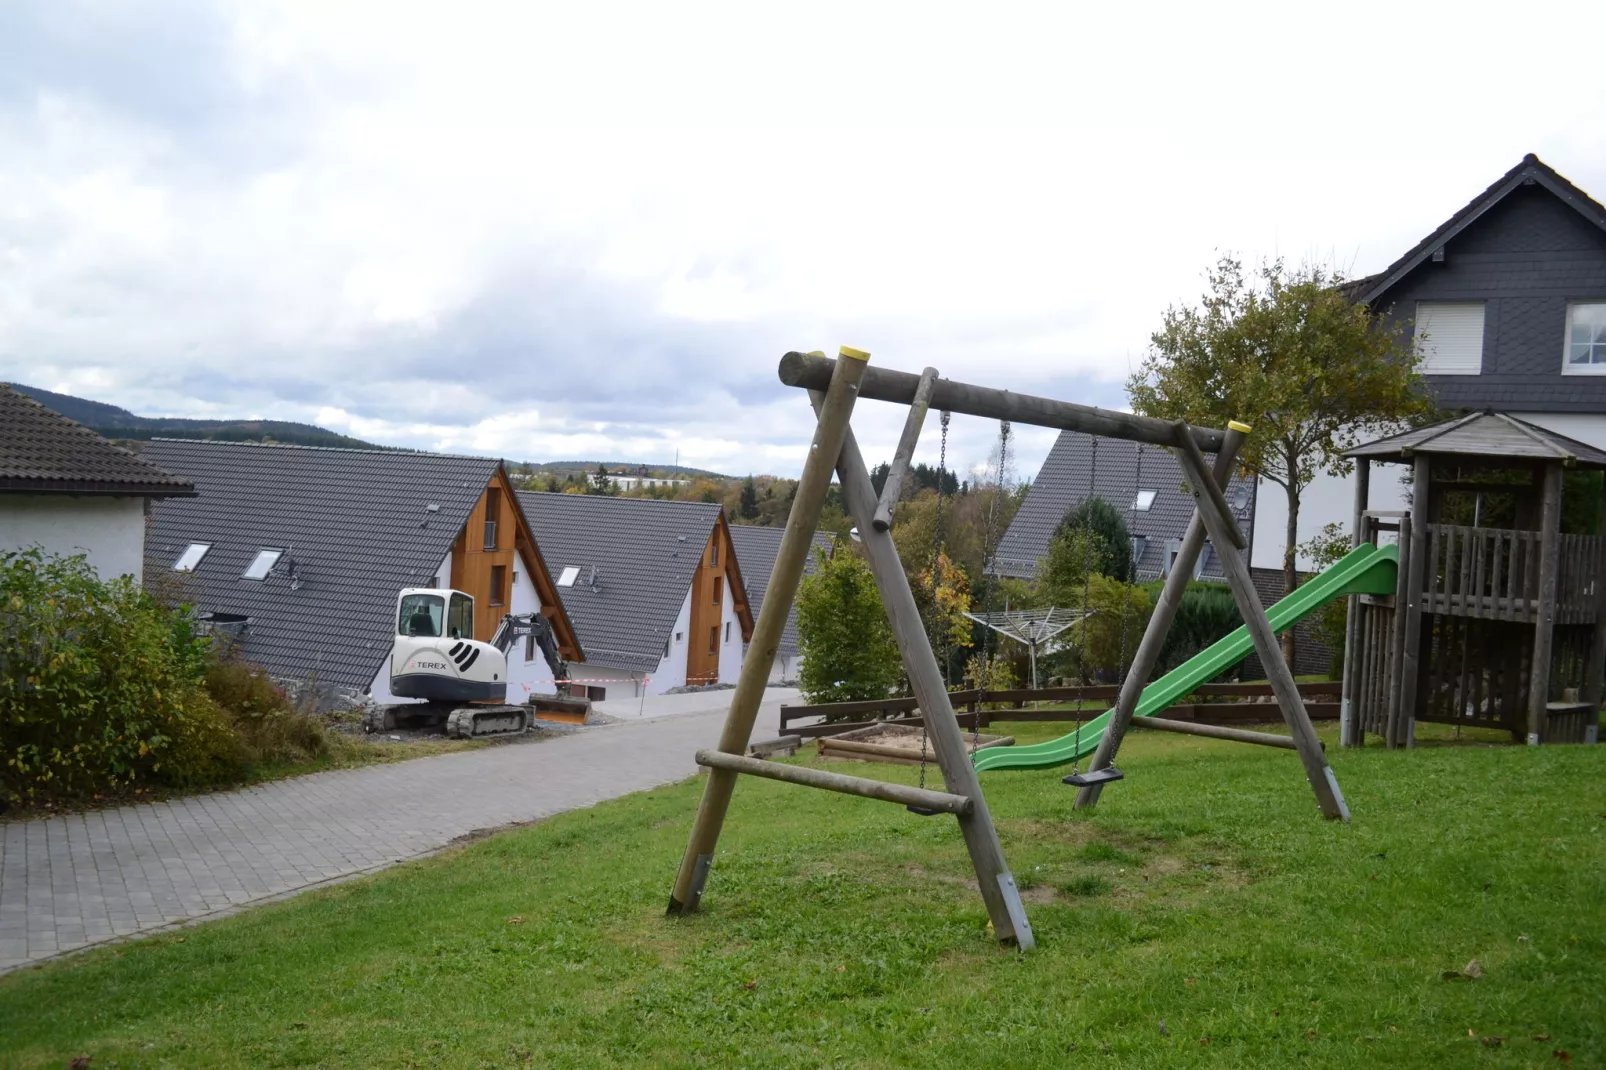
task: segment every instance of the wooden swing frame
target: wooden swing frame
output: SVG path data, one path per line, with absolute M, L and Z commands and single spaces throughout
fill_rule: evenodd
M 889 530 L 893 502 L 878 498 L 848 421 L 859 397 L 909 405 L 910 411 L 892 464 L 895 472 L 908 468 L 928 408 L 1148 443 L 1177 452 L 1196 502 L 1195 513 L 1117 701 L 1116 711 L 1088 771 L 1110 768 L 1159 654 L 1206 536 L 1220 546 L 1246 545 L 1222 493 L 1249 429 L 1237 423 L 1223 431 L 944 380 L 932 368 L 919 375 L 868 367 L 869 353 L 843 346 L 839 358 L 793 352 L 782 357 L 778 374 L 785 385 L 808 390 L 818 420 L 771 577 L 717 748 L 698 752 L 696 759 L 709 773 L 668 908 L 673 916 L 697 911 L 737 779 L 744 774 L 953 813 L 958 820 L 996 938 L 1026 950 L 1034 946 L 1032 932 L 937 662 Z M 938 792 L 745 758 L 776 649 L 807 559 L 833 471 L 858 530 L 947 790 Z M 1222 553 L 1226 576 L 1325 817 L 1348 820 L 1348 810 L 1244 562 L 1237 553 Z M 1102 783 L 1079 788 L 1076 806 L 1095 805 Z M 1213 473 L 1205 464 L 1205 451 L 1217 454 Z

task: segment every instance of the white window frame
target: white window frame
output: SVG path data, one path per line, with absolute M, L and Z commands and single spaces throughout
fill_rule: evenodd
M 562 570 L 558 579 L 556 585 L 560 587 L 573 587 L 578 578 L 580 570 L 578 566 L 566 566 Z
M 1145 512 L 1150 511 L 1157 497 L 1157 490 L 1139 489 L 1135 495 L 1133 505 L 1133 512 Z
M 178 572 L 193 573 L 208 553 L 212 544 L 193 542 L 188 545 L 175 561 L 172 570 Z
M 1589 376 L 1594 375 L 1606 375 L 1606 358 L 1600 362 L 1583 365 L 1576 365 L 1571 362 L 1573 316 L 1576 308 L 1597 306 L 1606 311 L 1606 299 L 1568 301 L 1564 327 L 1562 366 L 1562 374 L 1567 375 Z M 1606 356 L 1606 346 L 1601 350 Z
M 1422 353 L 1422 359 L 1417 371 L 1424 375 L 1477 375 L 1482 373 L 1484 350 L 1484 334 L 1486 330 L 1486 301 L 1417 301 L 1413 335 Z M 1476 359 L 1451 367 L 1431 367 L 1434 359 L 1443 359 L 1433 349 L 1432 309 L 1459 309 L 1477 309 L 1479 320 Z
M 241 574 L 241 578 L 259 581 L 265 580 L 282 557 L 285 552 L 283 548 L 262 547 L 256 554 L 251 562 Z

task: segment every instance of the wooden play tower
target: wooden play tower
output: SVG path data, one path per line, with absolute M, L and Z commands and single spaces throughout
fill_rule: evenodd
M 1342 736 L 1345 745 L 1361 745 L 1370 733 L 1392 747 L 1412 745 L 1416 721 L 1504 729 L 1526 742 L 1597 742 L 1606 647 L 1606 537 L 1563 531 L 1563 498 L 1567 471 L 1606 471 L 1606 452 L 1505 414 L 1480 412 L 1366 444 L 1348 452 L 1357 465 L 1354 543 L 1398 540 L 1400 568 L 1394 596 L 1352 595 L 1346 636 Z M 1410 465 L 1412 487 L 1409 513 L 1373 511 L 1368 508 L 1371 463 Z M 1595 530 L 1606 532 L 1606 517 L 1592 518 Z

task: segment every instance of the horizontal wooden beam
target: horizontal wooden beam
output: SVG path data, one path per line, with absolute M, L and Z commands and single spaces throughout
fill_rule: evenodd
M 698 765 L 847 794 L 960 815 L 971 813 L 973 806 L 972 800 L 963 796 L 863 778 L 846 776 L 806 767 L 777 763 L 725 753 L 721 751 L 699 750 L 694 757 Z
M 1298 750 L 1292 737 L 1200 723 L 1176 721 L 1166 719 L 1134 715 L 1132 721 L 1134 725 L 1154 730 L 1268 746 L 1291 750 Z
M 1178 441 L 1171 421 L 937 378 L 931 390 L 930 408 L 985 418 L 1086 433 L 1171 447 Z M 875 367 L 867 368 L 859 386 L 859 398 L 913 405 L 922 378 L 916 374 Z M 810 390 L 824 390 L 830 382 L 836 359 L 818 355 L 789 352 L 780 361 L 779 374 L 782 384 Z M 1222 447 L 1225 431 L 1194 426 L 1192 437 L 1201 451 L 1215 453 Z

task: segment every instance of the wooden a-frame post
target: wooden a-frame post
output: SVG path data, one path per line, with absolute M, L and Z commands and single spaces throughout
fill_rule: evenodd
M 1113 764 L 1142 694 L 1155 669 L 1206 540 L 1204 521 L 1196 507 L 1118 696 L 1115 711 L 1088 768 L 1090 772 L 1107 768 Z M 1212 476 L 1223 489 L 1227 486 L 1249 429 L 1245 424 L 1230 424 L 1222 449 L 1217 453 Z M 1097 806 L 1104 784 L 1094 783 L 1079 788 L 1073 807 L 1079 809 Z
M 831 478 L 848 431 L 848 422 L 870 354 L 844 346 L 835 364 L 775 562 L 766 599 L 758 617 L 718 745 L 719 751 L 741 756 L 747 748 L 785 623 L 809 553 Z M 668 907 L 670 915 L 694 912 L 698 906 L 738 775 L 734 769 L 711 767 L 692 831 Z

